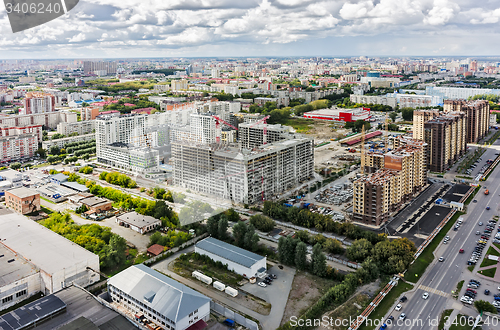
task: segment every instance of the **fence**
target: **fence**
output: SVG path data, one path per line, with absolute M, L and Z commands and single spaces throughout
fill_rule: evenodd
M 259 330 L 259 326 L 258 325 L 255 321 L 248 319 L 241 315 L 213 301 L 210 302 L 210 307 L 212 311 L 226 318 L 232 319 L 233 320 L 237 323 L 251 330 Z

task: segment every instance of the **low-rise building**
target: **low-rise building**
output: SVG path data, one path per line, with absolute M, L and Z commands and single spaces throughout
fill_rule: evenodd
M 141 234 L 144 234 L 148 232 L 152 231 L 161 226 L 161 221 L 153 217 L 145 215 L 140 214 L 134 211 L 128 212 L 120 215 L 116 218 L 116 222 Z
M 135 314 L 137 319 L 145 318 L 150 321 L 165 329 L 184 330 L 192 326 L 196 329 L 200 329 L 206 326 L 205 322 L 210 318 L 210 303 L 211 299 L 184 285 L 142 264 L 138 264 L 128 268 L 109 279 L 107 283 L 108 292 L 113 303 Z
M 12 189 L 5 191 L 5 202 L 7 207 L 14 210 L 18 213 L 25 214 L 29 214 L 41 210 L 40 201 L 40 194 L 30 189 L 23 187 L 18 188 Z
M 266 273 L 267 267 L 266 258 L 249 251 L 230 244 L 211 237 L 209 237 L 200 241 L 195 244 L 195 252 L 199 254 L 208 256 L 215 261 L 219 261 L 228 266 L 228 269 L 247 278 L 256 277 L 263 277 Z
M 111 209 L 112 209 L 112 202 L 106 199 L 101 198 L 93 196 L 94 197 L 90 197 L 80 200 L 80 204 L 81 203 L 86 206 L 89 210 L 90 211 L 97 213 L 102 213 Z

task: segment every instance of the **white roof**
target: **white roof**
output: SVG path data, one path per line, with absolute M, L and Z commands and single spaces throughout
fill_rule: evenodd
M 90 252 L 76 244 L 24 216 L 5 209 L 0 209 L 0 239 L 3 244 L 20 255 L 47 273 L 52 274 L 66 268 L 73 268 L 76 264 L 92 260 L 98 260 L 98 256 Z

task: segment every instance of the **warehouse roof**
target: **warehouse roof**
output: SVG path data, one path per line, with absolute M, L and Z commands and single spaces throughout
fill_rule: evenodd
M 195 310 L 208 303 L 211 299 L 184 285 L 142 264 L 138 264 L 128 268 L 108 280 L 108 285 L 112 286 L 120 290 L 138 300 L 146 303 L 149 307 L 175 322 L 186 317 Z
M 2 244 L 0 242 L 0 287 L 10 284 L 28 276 L 32 275 L 37 273 L 38 271 L 35 266 L 31 264 L 25 259 L 15 255 L 15 254 Z
M 209 237 L 197 243 L 196 242 L 196 247 L 236 263 L 242 265 L 246 267 L 250 267 L 258 261 L 266 258 L 246 250 L 222 241 L 216 239 L 211 237 Z
M 117 217 L 117 220 L 136 226 L 140 228 L 154 224 L 159 222 L 160 220 L 150 216 L 140 214 L 134 211 L 130 211 L 132 212 L 125 213 Z
M 84 185 L 80 184 L 76 182 L 64 182 L 60 184 L 66 187 L 70 188 L 79 192 L 87 192 L 90 190 Z
M 66 181 L 68 177 L 68 176 L 62 173 L 58 173 L 58 174 L 53 175 L 49 178 L 51 179 L 58 180 L 56 181 L 62 182 Z
M 8 190 L 7 192 L 18 197 L 19 198 L 23 198 L 30 197 L 34 195 L 39 195 L 39 193 L 31 189 L 30 189 L 23 187 L 18 187 L 20 188 L 16 188 Z
M 86 205 L 93 207 L 95 207 L 99 205 L 104 204 L 111 203 L 108 200 L 100 198 L 93 196 L 94 197 L 90 197 L 80 200 L 80 202 Z
M 24 216 L 2 208 L 0 211 L 0 239 L 3 244 L 26 259 L 47 273 L 52 274 L 60 270 L 73 268 L 75 264 L 98 260 L 98 256 Z

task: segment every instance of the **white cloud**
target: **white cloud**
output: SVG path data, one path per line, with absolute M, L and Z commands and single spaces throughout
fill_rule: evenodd
M 243 1 L 225 0 L 80 0 L 79 4 L 66 15 L 41 26 L 12 35 L 6 14 L 0 13 L 0 44 L 4 55 L 12 51 L 24 51 L 32 57 L 37 53 L 55 57 L 60 53 L 72 54 L 72 47 L 80 47 L 82 56 L 86 53 L 99 54 L 103 57 L 109 54 L 123 54 L 122 49 L 135 49 L 160 54 L 165 47 L 176 53 L 188 55 L 195 48 L 204 55 L 206 50 L 216 50 L 225 55 L 224 46 L 244 56 L 247 49 L 256 49 L 265 54 L 266 50 L 278 52 L 286 47 L 286 55 L 294 55 L 293 51 L 309 51 L 312 55 L 318 50 L 313 47 L 302 48 L 305 42 L 318 45 L 320 50 L 327 47 L 323 40 L 335 36 L 347 37 L 364 36 L 368 38 L 382 38 L 387 44 L 384 48 L 392 49 L 390 41 L 402 37 L 409 44 L 392 47 L 395 54 L 402 52 L 412 54 L 411 40 L 426 36 L 436 36 L 444 44 L 452 42 L 448 35 L 484 35 L 486 30 L 498 39 L 498 28 L 491 32 L 492 24 L 500 23 L 500 9 L 496 1 L 483 2 L 468 0 L 351 0 L 347 2 L 336 0 L 247 0 Z M 332 44 L 330 49 L 334 52 L 338 49 Z M 358 47 L 352 42 L 352 47 Z

